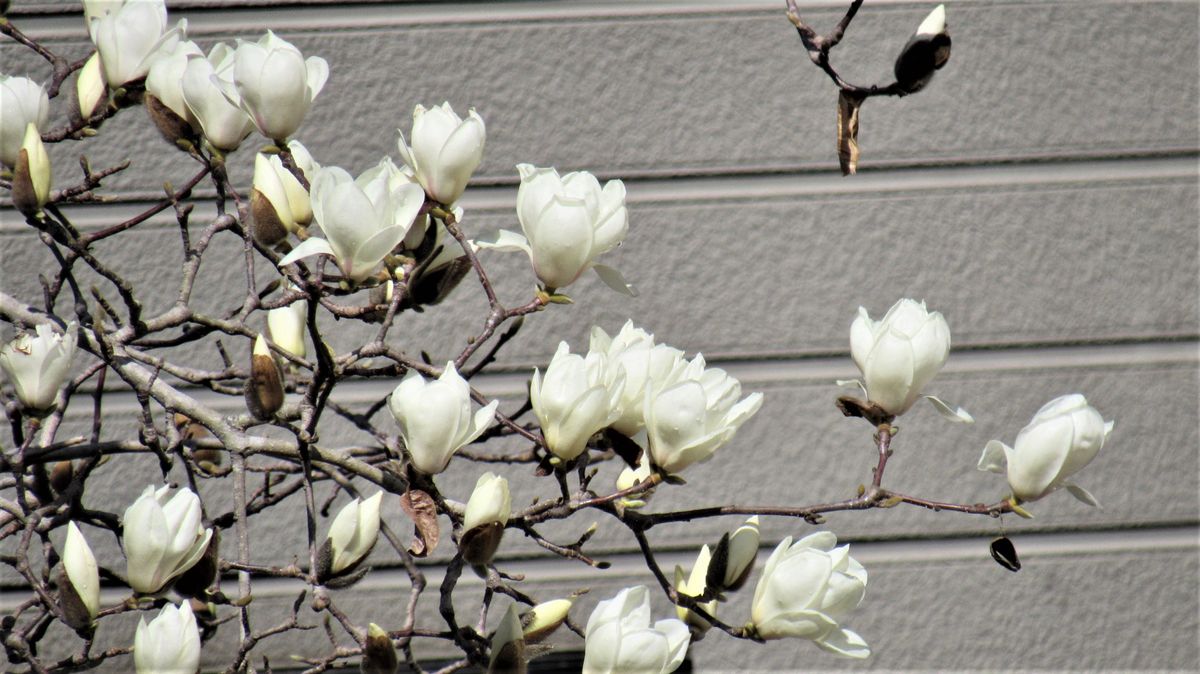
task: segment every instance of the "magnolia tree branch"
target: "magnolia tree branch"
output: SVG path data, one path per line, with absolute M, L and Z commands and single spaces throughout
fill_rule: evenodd
M 551 597 L 534 597 L 520 572 L 521 558 L 494 557 L 502 537 L 520 535 L 529 551 L 601 572 L 611 565 L 591 542 L 595 527 L 552 541 L 545 525 L 589 521 L 589 510 L 606 514 L 627 530 L 664 599 L 694 617 L 693 634 L 713 626 L 733 638 L 763 642 L 766 627 L 715 616 L 715 605 L 748 578 L 760 538 L 756 524 L 740 579 L 722 576 L 734 564 L 730 533 L 698 556 L 695 582 L 672 581 L 660 566 L 648 532 L 662 525 L 733 516 L 773 518 L 787 528 L 825 523 L 825 515 L 906 505 L 968 515 L 1024 514 L 1017 496 L 996 503 L 955 503 L 906 494 L 885 486 L 897 415 L 912 405 L 841 397 L 839 409 L 871 422 L 876 459 L 870 479 L 852 497 L 822 504 L 705 504 L 678 510 L 656 510 L 655 490 L 688 489 L 679 476 L 693 461 L 723 459 L 700 441 L 676 447 L 670 434 L 654 424 L 666 390 L 698 390 L 704 405 L 690 412 L 719 418 L 698 437 L 733 439 L 734 431 L 758 410 L 761 394 L 739 400 L 741 385 L 700 358 L 688 359 L 631 325 L 615 337 L 594 333 L 586 358 L 562 350 L 532 378 L 528 395 L 498 411 L 499 403 L 470 383 L 499 362 L 526 322 L 573 300 L 560 292 L 582 274 L 595 268 L 607 285 L 631 295 L 620 273 L 595 258 L 616 247 L 628 226 L 623 186 L 618 180 L 602 187 L 590 174 L 576 173 L 571 190 L 596 189 L 585 200 L 567 188 L 554 170 L 522 165 L 518 202 L 587 208 L 589 233 L 573 244 L 546 249 L 545 232 L 560 236 L 559 223 L 532 221 L 536 207 L 518 213 L 524 235 L 470 231 L 453 207 L 483 151 L 483 124 L 473 110 L 465 121 L 447 107 L 415 112 L 455 126 L 457 164 L 422 173 L 421 155 L 403 143 L 401 169 L 389 158 L 357 178 L 332 166 L 319 167 L 290 129 L 268 128 L 273 110 L 245 116 L 228 139 L 168 108 L 158 79 L 136 72 L 126 82 L 101 81 L 92 109 L 68 111 L 66 125 L 25 135 L 16 166 L 0 182 L 56 266 L 41 278 L 40 296 L 0 290 L 0 318 L 14 338 L 0 349 L 0 404 L 8 421 L 9 440 L 0 440 L 0 563 L 13 569 L 29 594 L 0 619 L 0 638 L 12 667 L 47 673 L 133 665 L 136 635 L 126 645 L 96 652 L 97 623 L 134 612 L 179 639 L 178 652 L 223 630 L 237 630 L 236 649 L 206 656 L 228 673 L 248 671 L 275 636 L 324 628 L 311 650 L 295 655 L 309 672 L 362 664 L 364 671 L 394 672 L 400 657 L 416 672 L 429 667 L 427 652 L 452 653 L 453 662 L 440 670 L 520 671 L 539 650 L 540 631 L 566 624 L 582 637 L 581 616 L 539 616 Z M 122 222 L 84 232 L 66 214 L 109 199 L 103 181 L 127 169 L 128 161 L 96 171 L 80 158 L 81 179 L 55 191 L 41 189 L 42 144 L 87 139 L 110 117 L 148 111 L 146 146 L 175 154 L 189 178 Z M 429 363 L 424 346 L 399 329 L 407 311 L 439 311 L 449 293 L 477 292 L 487 302 L 476 328 L 447 363 Z M 151 289 L 122 270 L 117 242 L 155 220 L 173 217 L 181 261 L 172 278 L 154 280 L 174 294 L 168 307 L 145 302 Z M 854 0 L 830 34 L 821 35 L 802 21 L 794 0 L 787 10 L 811 59 L 844 93 L 864 98 L 913 90 L 895 82 L 884 87 L 848 84 L 830 63 L 830 52 L 844 38 L 863 1 Z M 379 625 L 336 591 L 369 576 L 373 565 L 405 573 L 410 585 L 389 598 L 402 607 L 400 624 Z M 59 95 L 72 72 L 85 93 L 90 69 L 0 19 L 0 33 L 38 54 L 52 69 L 44 91 L 29 81 L 35 99 L 43 93 L 57 111 L 82 102 Z M 448 496 L 461 488 L 440 475 L 450 461 L 480 471 L 534 471 L 541 478 L 537 499 L 513 510 L 504 475 L 483 473 L 465 504 Z M 528 299 L 502 303 L 482 250 L 520 250 L 531 258 Z M 151 456 L 162 479 L 127 493 L 82 502 L 88 483 L 106 465 L 117 471 Z M 264 550 L 250 527 L 286 512 L 305 513 L 304 539 L 294 550 Z M 253 602 L 256 583 L 267 577 L 304 585 L 285 617 L 270 617 Z M 350 379 L 400 384 L 365 408 L 335 400 L 335 391 Z M 149 521 L 175 528 L 160 537 L 186 545 L 148 560 L 142 552 Z M 360 324 L 371 337 L 339 354 L 325 343 L 334 325 Z M 132 433 L 105 422 L 114 395 L 128 395 L 135 402 Z M 243 278 L 229 287 L 201 286 L 203 266 L 235 265 Z M 434 598 L 421 560 L 439 549 L 450 556 Z M 92 606 L 85 594 L 100 584 L 129 591 L 123 602 Z M 112 537 L 126 558 L 95 560 L 86 541 Z M 271 145 L 261 154 L 234 151 L 255 125 Z M 338 437 L 331 416 L 350 423 L 367 439 L 350 445 Z M 379 515 L 382 498 L 398 500 L 407 518 L 403 525 Z M 239 163 L 256 167 L 253 185 L 236 184 L 227 169 Z M 521 626 L 496 621 L 507 605 L 529 607 Z M 668 359 L 668 367 L 637 369 L 635 355 Z M 61 623 L 78 639 L 53 643 L 51 626 Z M 459 580 L 472 571 L 485 581 L 481 594 Z M 615 487 L 597 486 L 603 470 L 622 473 Z M 120 11 L 96 15 L 122 33 Z M 237 595 L 222 593 L 220 580 L 237 578 Z M 195 664 L 159 663 L 147 668 L 195 670 Z M 153 68 L 172 56 L 161 51 L 147 57 Z M 357 189 L 353 210 L 336 199 Z M 188 512 L 195 536 L 172 513 Z M 436 619 L 423 618 L 420 608 L 436 604 Z M 61 372 L 46 392 L 37 390 L 49 375 Z M 872 393 L 872 374 L 864 370 L 864 394 Z M 23 87 L 7 79 L 1 96 Z M 178 558 L 180 567 L 146 569 Z

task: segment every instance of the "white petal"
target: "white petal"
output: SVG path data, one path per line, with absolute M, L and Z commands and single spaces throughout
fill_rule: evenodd
M 950 421 L 958 423 L 970 424 L 974 423 L 974 418 L 961 407 L 954 409 L 947 403 L 935 396 L 931 395 L 926 395 L 925 397 L 943 417 Z

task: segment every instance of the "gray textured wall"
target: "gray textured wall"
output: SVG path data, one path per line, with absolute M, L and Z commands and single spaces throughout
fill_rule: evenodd
M 879 314 L 901 295 L 922 298 L 947 316 L 956 344 L 948 366 L 930 388 L 976 415 L 974 427 L 950 426 L 920 406 L 904 418 L 886 483 L 905 492 L 962 501 L 995 500 L 1002 485 L 973 467 L 986 440 L 1011 438 L 1045 400 L 1080 391 L 1117 426 L 1109 446 L 1080 479 L 1106 506 L 1092 510 L 1061 493 L 1035 505 L 1036 520 L 1002 522 L 1026 559 L 1020 574 L 1003 572 L 986 554 L 997 522 L 901 508 L 828 520 L 872 572 L 866 602 L 849 622 L 877 652 L 865 664 L 835 659 L 800 641 L 758 647 L 712 635 L 691 650 L 701 671 L 843 669 L 1195 669 L 1200 666 L 1200 448 L 1196 433 L 1200 320 L 1197 178 L 1200 5 L 1194 1 L 965 0 L 947 3 L 954 57 L 925 93 L 901 100 L 872 100 L 863 111 L 861 175 L 837 177 L 833 138 L 835 93 L 804 55 L 779 2 L 655 0 L 342 6 L 313 2 L 274 10 L 269 2 L 215 11 L 216 2 L 187 2 L 192 37 L 204 45 L 270 29 L 330 62 L 331 78 L 298 135 L 321 162 L 360 171 L 395 149 L 394 127 L 408 128 L 413 103 L 474 105 L 488 122 L 488 147 L 475 184 L 464 199 L 469 229 L 514 225 L 515 163 L 523 161 L 626 179 L 632 224 L 627 242 L 609 259 L 643 291 L 635 301 L 618 297 L 589 277 L 571 287 L 578 304 L 535 315 L 481 387 L 509 402 L 520 393 L 528 367 L 546 362 L 560 337 L 582 349 L 592 323 L 615 331 L 627 316 L 672 345 L 705 354 L 767 396 L 762 410 L 711 463 L 688 469 L 688 487 L 659 490 L 654 507 L 695 506 L 752 497 L 757 502 L 808 502 L 849 496 L 874 465 L 868 430 L 834 410 L 835 380 L 855 375 L 846 350 L 848 325 L 860 303 Z M 87 152 L 97 166 L 131 155 L 135 166 L 110 184 L 129 203 L 75 212 L 85 227 L 109 225 L 187 171 L 135 111 L 108 123 Z M 874 0 L 866 3 L 834 59 L 855 82 L 882 79 L 895 53 L 928 9 L 925 3 Z M 617 564 L 602 575 L 556 560 L 532 563 L 528 585 L 537 597 L 592 586 L 576 617 L 621 586 L 650 580 L 631 553 L 634 541 L 604 521 L 594 549 Z M 440 309 L 404 321 L 396 339 L 444 358 L 457 351 L 485 305 L 465 287 Z M 0 289 L 33 300 L 39 296 L 35 273 L 52 260 L 9 209 L 0 225 Z M 155 220 L 107 250 L 134 279 L 153 280 L 177 268 L 172 225 Z M 399 621 L 404 574 L 384 573 L 339 595 L 359 623 Z M 81 18 L 54 12 L 73 3 L 31 3 L 21 25 L 71 54 L 87 53 Z M 260 563 L 284 563 L 303 548 L 303 515 L 298 503 L 256 531 Z M 96 504 L 119 510 L 156 471 L 150 460 L 99 473 L 90 493 Z M 209 306 L 223 306 L 222 281 L 240 286 L 239 240 L 215 247 L 205 275 Z M 654 530 L 653 540 L 688 565 L 695 548 L 735 521 Z M 532 278 L 522 258 L 487 255 L 507 302 L 526 296 Z M 45 66 L 7 41 L 0 44 L 3 72 L 43 72 Z M 800 2 L 810 23 L 831 26 L 845 1 Z M 367 405 L 391 387 L 381 383 L 349 385 L 338 395 L 349 404 Z M 289 606 L 296 587 L 262 582 L 255 605 Z M 470 465 L 447 473 L 447 492 L 464 499 L 478 470 Z M 67 185 L 78 146 L 56 146 L 52 154 L 60 182 Z M 790 521 L 764 525 L 764 554 L 782 537 L 807 531 Z M 550 486 L 515 474 L 517 500 L 552 494 Z M 107 430 L 127 428 L 132 399 L 113 399 Z M 248 183 L 252 156 L 245 150 L 230 160 L 232 172 Z M 535 555 L 537 547 L 510 535 L 501 554 Z M 276 654 L 304 651 L 306 635 L 271 643 Z M 333 347 L 351 349 L 365 332 L 339 328 Z M 742 595 L 721 613 L 736 624 L 748 613 Z M 363 438 L 352 428 L 330 427 L 347 445 Z M 385 518 L 404 529 L 396 503 L 386 504 Z M 149 304 L 171 302 L 173 290 L 164 286 Z M 212 484 L 214 503 L 230 488 Z

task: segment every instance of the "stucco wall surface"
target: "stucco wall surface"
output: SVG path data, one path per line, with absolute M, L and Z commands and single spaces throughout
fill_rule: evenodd
M 870 571 L 867 599 L 848 622 L 876 651 L 867 662 L 836 659 L 801 641 L 758 646 L 711 634 L 690 652 L 696 671 L 927 670 L 1198 670 L 1200 664 L 1200 244 L 1200 1 L 964 0 L 946 2 L 954 55 L 927 90 L 911 98 L 870 100 L 863 109 L 860 175 L 838 176 L 834 139 L 835 92 L 806 56 L 779 3 L 753 0 L 415 3 L 229 2 L 168 2 L 202 47 L 271 30 L 329 61 L 331 76 L 298 135 L 319 161 L 360 172 L 390 153 L 415 103 L 474 106 L 488 123 L 487 151 L 463 203 L 468 232 L 515 227 L 516 162 L 625 179 L 631 224 L 625 244 L 606 259 L 642 291 L 637 299 L 620 298 L 589 274 L 568 290 L 576 303 L 533 315 L 477 386 L 508 410 L 521 404 L 532 367 L 545 365 L 561 339 L 584 351 L 592 324 L 614 333 L 627 318 L 689 354 L 699 352 L 766 397 L 763 408 L 711 462 L 688 469 L 686 486 L 659 488 L 651 509 L 720 504 L 801 504 L 852 497 L 875 463 L 870 427 L 835 410 L 836 381 L 858 375 L 848 354 L 848 328 L 860 304 L 879 316 L 900 296 L 922 299 L 947 317 L 955 343 L 949 362 L 929 390 L 973 413 L 974 426 L 950 425 L 923 404 L 902 418 L 885 483 L 898 491 L 950 501 L 995 501 L 1005 495 L 1000 478 L 974 470 L 980 450 L 993 437 L 1009 442 L 1044 401 L 1077 390 L 1117 425 L 1109 445 L 1079 479 L 1105 506 L 1093 510 L 1061 492 L 1031 506 L 1037 518 L 992 520 L 907 508 L 830 515 L 827 524 Z M 131 157 L 132 168 L 104 184 L 116 203 L 67 211 L 84 231 L 104 227 L 139 212 L 167 181 L 181 184 L 194 170 L 166 147 L 139 110 L 108 121 L 86 150 L 95 167 Z M 629 532 L 600 516 L 591 552 L 614 563 L 605 573 L 551 557 L 512 531 L 499 550 L 502 569 L 529 572 L 523 588 L 540 599 L 591 586 L 572 614 L 581 625 L 596 602 L 635 582 L 653 585 Z M 867 0 L 833 58 L 850 80 L 882 81 L 897 51 L 930 7 L 921 2 Z M 181 259 L 175 221 L 158 216 L 97 250 L 146 292 L 147 312 L 170 306 Z M 422 314 L 403 316 L 392 340 L 439 362 L 455 355 L 481 322 L 487 305 L 470 278 L 447 302 Z M 36 304 L 42 296 L 37 276 L 54 260 L 11 208 L 0 211 L 0 290 Z M 380 546 L 372 579 L 335 596 L 354 621 L 399 624 L 409 580 Z M 12 19 L 29 33 L 76 57 L 89 49 L 76 2 L 18 2 Z M 217 238 L 202 271 L 197 306 L 214 312 L 239 305 L 244 285 L 240 237 Z M 306 551 L 302 500 L 254 522 L 255 564 L 285 564 Z M 98 471 L 86 497 L 91 506 L 119 512 L 159 473 L 154 457 L 126 457 Z M 691 564 L 697 549 L 740 521 L 729 518 L 652 529 L 667 568 Z M 527 301 L 534 279 L 522 255 L 482 252 L 505 304 Z M 301 587 L 262 579 L 254 595 L 263 625 L 286 614 Z M 333 400 L 360 411 L 386 395 L 397 382 L 349 381 Z M 105 434 L 132 433 L 138 408 L 133 395 L 117 393 L 106 400 Z M 508 471 L 516 505 L 555 496 L 558 488 L 520 468 Z M 990 560 L 986 544 L 1003 531 L 1014 539 L 1026 567 L 1012 575 Z M 340 354 L 368 340 L 374 329 L 321 319 L 332 348 Z M 458 463 L 438 480 L 444 493 L 464 501 L 482 468 Z M 46 72 L 36 55 L 0 40 L 3 73 Z M 264 644 L 274 667 L 313 647 L 311 631 Z M 780 539 L 812 531 L 810 525 L 773 518 L 764 524 L 760 563 Z M 827 29 L 841 16 L 845 1 L 800 1 L 806 21 Z M 59 185 L 74 182 L 79 144 L 50 148 Z M 336 447 L 371 441 L 350 423 L 332 418 L 322 436 Z M 228 160 L 233 179 L 249 186 L 255 136 Z M 136 620 L 127 615 L 100 634 L 101 644 L 127 643 Z M 735 625 L 748 620 L 751 587 L 720 610 Z M 228 509 L 232 485 L 221 479 L 204 486 L 206 502 Z M 211 365 L 217 350 L 209 340 L 179 358 L 185 364 Z M 70 412 L 61 434 L 87 432 L 91 413 L 82 405 Z M 19 578 L 0 566 L 0 603 L 21 596 Z M 387 499 L 383 518 L 405 537 L 410 528 L 395 499 Z M 221 663 L 235 635 L 226 629 L 207 650 L 206 663 Z M 451 551 L 445 541 L 426 566 L 434 589 Z M 565 541 L 593 521 L 579 516 L 546 532 Z M 232 414 L 243 410 L 241 399 L 194 392 Z M 92 542 L 99 558 L 121 559 L 110 537 Z M 464 580 L 463 609 L 478 603 L 482 585 Z M 438 624 L 433 594 L 421 605 L 422 619 Z M 607 489 L 619 467 L 608 463 L 595 482 Z M 671 614 L 666 597 L 654 595 L 656 618 Z M 226 341 L 233 358 L 245 358 L 248 345 Z M 582 641 L 558 636 L 562 648 L 579 649 Z M 275 273 L 258 266 L 262 284 Z

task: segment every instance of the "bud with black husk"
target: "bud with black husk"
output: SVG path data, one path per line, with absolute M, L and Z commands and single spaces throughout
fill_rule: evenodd
M 385 631 L 375 623 L 370 623 L 367 636 L 363 644 L 363 655 L 360 665 L 361 674 L 396 674 L 399 664 L 394 645 Z
M 95 558 L 89 546 L 75 523 L 72 521 L 68 523 L 68 531 L 62 554 L 62 567 L 59 578 L 59 603 L 65 623 L 77 630 L 83 630 L 91 625 L 99 610 L 100 589 L 98 569 Z
M 894 65 L 894 73 L 899 87 L 906 93 L 916 93 L 925 87 L 933 77 L 936 71 L 944 66 L 950 57 L 951 39 L 947 32 L 944 5 L 938 5 L 922 22 L 916 31 L 903 48 Z
M 244 391 L 247 407 L 253 417 L 260 420 L 271 419 L 282 406 L 284 395 L 281 372 L 263 337 L 259 335 L 256 339 L 252 354 L 251 375 L 246 381 Z

